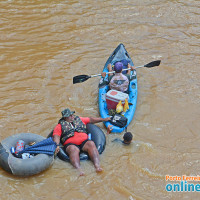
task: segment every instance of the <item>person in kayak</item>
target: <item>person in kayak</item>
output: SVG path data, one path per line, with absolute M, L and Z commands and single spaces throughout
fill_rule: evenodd
M 130 61 L 126 59 L 124 59 L 120 61 L 123 65 L 123 70 L 129 68 L 130 66 L 129 62 L 130 64 Z M 122 71 L 123 74 L 127 74 L 128 70 L 124 70 L 126 71 Z
M 121 140 L 120 138 L 116 138 L 111 142 L 117 142 L 121 143 L 125 145 L 127 145 L 131 144 L 133 136 L 131 132 L 126 132 L 125 134 L 124 132 L 123 140 Z M 112 130 L 112 125 L 109 125 L 107 128 L 107 134 L 110 134 Z
M 77 116 L 74 115 L 75 111 L 72 111 L 68 108 L 60 112 L 62 113 L 62 117 L 58 122 L 58 123 L 54 129 L 53 134 L 53 139 L 56 143 L 57 144 L 56 153 L 60 152 L 59 151 L 59 145 L 60 141 L 63 144 L 65 152 L 66 152 L 70 159 L 71 164 L 78 170 L 81 176 L 85 174 L 84 173 L 81 168 L 80 165 L 80 157 L 79 155 L 80 151 L 87 152 L 89 156 L 92 161 L 97 172 L 101 172 L 103 170 L 100 166 L 99 158 L 99 154 L 95 144 L 92 140 L 88 140 L 88 136 L 86 132 L 86 124 L 90 123 L 94 124 L 95 123 L 102 122 L 110 120 L 110 117 L 106 118 L 85 117 L 81 117 Z
M 103 79 L 100 82 L 100 88 L 102 84 L 103 85 L 109 84 L 110 89 L 118 90 L 119 91 L 128 93 L 128 89 L 130 81 L 133 80 L 134 77 L 132 76 L 130 76 L 130 70 L 128 70 L 127 74 L 123 74 L 122 71 L 123 67 L 123 63 L 121 62 L 116 62 L 114 66 L 114 68 L 115 74 L 108 74 L 108 78 L 106 80 L 106 72 L 102 72 L 101 75 Z M 110 63 L 107 67 L 109 72 L 113 71 L 112 68 L 111 64 Z M 132 72 L 135 68 L 128 63 L 128 67 L 130 67 Z

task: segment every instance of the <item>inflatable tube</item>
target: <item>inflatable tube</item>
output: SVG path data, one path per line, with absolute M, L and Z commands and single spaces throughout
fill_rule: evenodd
M 0 144 L 0 166 L 6 171 L 14 175 L 21 176 L 29 176 L 40 173 L 41 172 L 45 170 L 52 164 L 54 160 L 54 156 L 50 156 L 46 154 L 38 154 L 32 158 L 25 159 L 17 158 L 16 157 L 12 155 L 10 151 L 11 147 L 15 147 L 16 143 L 20 140 L 22 140 L 27 144 L 30 142 L 39 142 L 45 139 L 45 138 L 39 135 L 30 133 L 20 133 L 22 134 L 17 134 L 9 137 L 3 140 Z
M 93 124 L 87 124 L 86 126 L 88 134 L 90 133 L 91 135 L 91 140 L 94 141 L 95 144 L 100 155 L 103 151 L 104 151 L 106 143 L 106 138 L 102 130 L 97 126 Z M 57 155 L 61 160 L 65 161 L 69 161 L 69 158 L 67 154 L 66 154 L 62 145 L 60 145 L 60 150 L 58 154 Z M 81 152 L 80 155 L 80 160 L 88 160 L 89 158 L 88 154 L 83 152 Z M 48 137 L 52 137 L 53 131 L 48 135 Z

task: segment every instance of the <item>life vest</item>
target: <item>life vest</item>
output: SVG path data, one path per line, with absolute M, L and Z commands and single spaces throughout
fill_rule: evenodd
M 61 137 L 61 142 L 62 144 L 69 138 L 74 136 L 74 132 L 82 132 L 87 133 L 86 126 L 78 116 L 75 116 L 75 117 L 72 123 L 70 123 L 66 121 L 62 118 L 60 119 L 58 123 L 61 124 L 61 128 L 62 132 Z

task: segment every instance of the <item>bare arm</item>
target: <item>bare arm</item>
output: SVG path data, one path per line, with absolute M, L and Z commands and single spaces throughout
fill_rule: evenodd
M 128 62 L 128 68 L 131 68 L 130 64 Z M 127 74 L 130 74 L 130 70 L 129 71 L 128 69 Z
M 109 72 L 113 71 L 112 68 L 111 64 L 107 64 L 109 65 L 107 67 Z M 114 75 L 112 74 L 108 74 L 108 76 Z
M 107 128 L 107 134 L 110 134 L 113 128 L 112 129 L 112 125 L 109 125 Z
M 57 145 L 59 145 L 60 141 L 60 136 L 56 135 L 53 136 L 53 141 L 56 142 Z
M 90 123 L 94 124 L 95 123 L 103 122 L 108 121 L 112 118 L 111 117 L 103 118 L 98 118 L 90 117 Z
M 60 136 L 56 135 L 53 136 L 53 141 L 58 145 L 59 145 L 60 141 Z M 58 153 L 60 149 L 59 150 L 59 146 L 57 146 L 56 150 L 55 151 L 56 155 Z

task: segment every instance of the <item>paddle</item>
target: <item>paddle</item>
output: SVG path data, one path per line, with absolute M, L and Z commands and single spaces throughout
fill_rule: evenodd
M 89 78 L 98 77 L 96 76 L 101 76 L 101 74 L 97 74 L 95 75 L 78 75 L 74 77 L 73 78 L 73 84 L 80 83 L 85 81 L 89 79 Z M 144 67 L 149 68 L 156 67 L 154 66 L 159 66 L 161 61 L 162 60 L 155 60 L 157 61 L 153 61 L 145 65 L 140 66 L 136 67 L 136 69 Z M 123 69 L 122 71 L 130 70 L 132 68 L 126 68 L 128 69 Z M 111 71 L 113 72 L 107 72 L 106 74 L 116 73 L 114 72 L 116 71 Z

